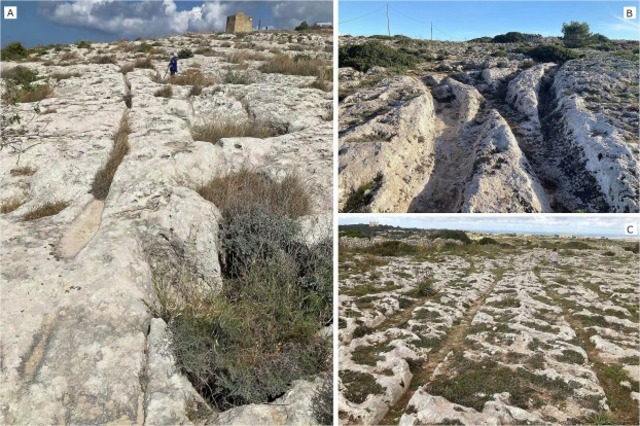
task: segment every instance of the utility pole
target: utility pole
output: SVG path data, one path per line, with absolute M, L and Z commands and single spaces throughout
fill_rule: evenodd
M 431 41 L 433 41 L 433 23 L 431 20 Z
M 388 35 L 390 38 L 390 29 L 389 12 L 389 5 L 387 2 L 387 15 L 388 31 Z
M 259 19 L 258 29 L 260 32 L 261 28 L 261 19 Z

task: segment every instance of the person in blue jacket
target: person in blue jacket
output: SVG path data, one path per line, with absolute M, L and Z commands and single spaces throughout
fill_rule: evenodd
M 171 76 L 175 75 L 178 71 L 178 66 L 177 57 L 175 53 L 171 53 L 169 65 L 169 71 Z

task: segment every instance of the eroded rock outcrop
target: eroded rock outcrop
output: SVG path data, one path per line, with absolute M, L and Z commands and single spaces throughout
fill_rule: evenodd
M 340 105 L 340 207 L 343 211 L 408 212 L 637 212 L 640 207 L 640 185 L 638 175 L 638 68 L 633 59 L 596 50 L 585 49 L 582 58 L 537 64 L 524 52 L 530 48 L 515 44 L 432 42 L 408 40 L 386 40 L 381 43 L 404 49 L 423 61 L 410 72 L 411 77 L 392 77 L 393 71 L 378 67 L 362 73 L 349 68 L 341 68 L 340 81 L 342 97 Z M 376 137 L 369 123 L 392 122 L 384 117 L 410 115 L 402 110 L 416 103 L 396 102 L 393 94 L 402 90 L 418 94 L 426 109 L 419 124 L 406 131 L 400 126 L 380 133 L 391 137 Z M 492 138 L 508 141 L 508 150 L 500 153 L 482 148 L 493 145 Z M 373 42 L 361 37 L 342 38 L 346 45 Z M 423 145 L 408 142 L 415 138 L 418 132 Z M 417 89 L 415 79 L 421 80 L 426 87 Z M 629 48 L 622 40 L 618 49 Z

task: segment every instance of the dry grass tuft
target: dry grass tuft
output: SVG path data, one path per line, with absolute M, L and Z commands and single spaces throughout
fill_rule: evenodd
M 64 62 L 73 61 L 77 60 L 79 58 L 78 53 L 74 51 L 75 52 L 65 52 L 60 58 L 60 62 Z
M 60 72 L 57 72 L 50 74 L 49 77 L 58 81 L 67 79 L 75 77 L 80 77 L 82 74 L 78 72 L 72 72 L 74 73 L 68 72 L 69 73 Z
M 107 196 L 114 176 L 118 168 L 125 156 L 129 151 L 130 147 L 128 141 L 128 136 L 131 131 L 128 118 L 128 111 L 125 111 L 121 119 L 119 127 L 114 137 L 114 144 L 109 157 L 105 165 L 98 170 L 94 179 L 90 193 L 98 200 L 104 200 Z
M 17 209 L 25 203 L 24 199 L 17 197 L 13 197 L 11 198 L 0 202 L 0 213 L 5 214 L 15 211 Z
M 202 91 L 202 87 L 197 85 L 194 85 L 190 90 L 188 97 L 196 96 L 200 95 Z
M 331 91 L 332 89 L 333 72 L 331 67 L 320 67 L 317 71 L 317 79 L 306 87 L 317 89 L 324 91 Z
M 204 87 L 220 83 L 216 78 L 205 75 L 198 69 L 188 69 L 174 76 L 170 76 L 163 78 L 161 77 L 159 71 L 152 79 L 154 82 L 162 84 L 191 85 L 203 86 Z
M 268 62 L 264 64 L 260 67 L 260 70 L 265 73 L 276 73 L 288 75 L 318 76 L 318 69 L 331 65 L 324 60 L 312 58 L 302 55 L 297 56 L 293 58 L 285 54 L 280 54 L 275 56 Z
M 95 57 L 90 60 L 90 63 L 97 64 L 115 64 L 117 63 L 115 55 L 102 55 L 104 56 L 99 56 Z
M 127 63 L 127 64 L 122 65 L 120 70 L 122 74 L 126 74 L 134 70 L 135 66 L 135 65 L 131 63 Z
M 11 170 L 10 173 L 11 176 L 31 176 L 36 173 L 36 169 L 28 166 L 22 166 L 24 167 L 19 167 Z
M 265 138 L 286 134 L 285 130 L 265 121 L 255 120 L 250 120 L 234 122 L 221 122 L 216 119 L 208 123 L 192 127 L 191 132 L 194 140 L 215 143 L 224 138 L 240 137 Z
M 45 217 L 52 216 L 57 214 L 69 206 L 69 203 L 65 202 L 57 202 L 53 203 L 48 203 L 40 207 L 33 211 L 22 216 L 23 221 L 29 221 L 39 219 Z
M 138 59 L 133 63 L 134 68 L 149 69 L 154 69 L 151 56 L 147 56 L 146 58 L 142 59 Z
M 264 61 L 269 58 L 264 54 L 259 52 L 248 51 L 244 50 L 238 50 L 225 55 L 227 62 L 237 64 L 242 64 L 246 61 Z
M 39 85 L 31 86 L 28 88 L 23 88 L 19 90 L 15 93 L 16 99 L 15 97 L 16 102 L 21 103 L 37 102 L 49 97 L 53 94 L 53 88 L 48 84 Z
M 254 83 L 253 77 L 247 72 L 228 70 L 223 77 L 224 83 L 229 84 L 250 84 Z
M 154 91 L 154 96 L 157 97 L 171 98 L 173 95 L 173 91 L 171 86 L 169 85 L 165 85 L 160 89 L 155 92 Z
M 194 49 L 194 54 L 201 55 L 208 57 L 219 56 L 224 56 L 224 54 L 220 52 L 216 51 L 210 47 L 203 47 L 195 50 Z
M 312 209 L 307 185 L 295 174 L 289 174 L 278 182 L 266 175 L 247 169 L 242 169 L 240 171 L 212 179 L 209 183 L 196 190 L 202 197 L 211 202 L 222 212 L 240 212 L 246 210 L 249 205 L 258 204 L 271 214 L 295 219 L 312 213 Z

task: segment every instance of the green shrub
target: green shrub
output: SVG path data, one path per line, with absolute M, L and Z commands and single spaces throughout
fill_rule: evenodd
M 478 242 L 479 245 L 493 245 L 497 244 L 497 241 L 494 239 L 487 237 L 482 237 Z
M 322 383 L 313 398 L 312 403 L 312 407 L 315 419 L 319 425 L 333 425 L 333 381 L 330 375 L 326 374 L 322 379 Z
M 566 243 L 561 246 L 565 249 L 569 249 L 584 250 L 592 249 L 593 247 L 583 242 L 579 241 L 571 241 Z
M 190 58 L 194 56 L 193 52 L 189 49 L 183 49 L 179 51 L 177 55 L 178 59 L 185 59 Z
M 448 230 L 435 230 L 430 232 L 430 236 L 434 239 L 438 238 L 447 239 L 457 240 L 462 242 L 465 244 L 471 244 L 471 240 L 465 232 L 460 230 Z
M 595 44 L 606 44 L 610 43 L 610 39 L 602 34 L 596 33 L 591 36 L 591 42 Z
M 258 264 L 254 264 L 242 279 L 226 281 L 220 293 L 191 290 L 179 294 L 177 304 L 175 297 L 156 310 L 170 325 L 173 336 L 172 348 L 178 365 L 199 392 L 220 409 L 251 403 L 263 403 L 273 399 L 287 390 L 293 380 L 318 372 L 325 368 L 330 346 L 317 333 L 321 325 L 299 307 L 305 296 L 305 290 L 298 286 L 295 262 L 285 256 L 277 256 Z M 167 288 L 157 287 L 160 293 L 167 293 Z M 172 306 L 181 306 L 178 311 Z
M 77 43 L 77 47 L 80 48 L 87 48 L 87 49 L 91 48 L 91 43 L 87 41 L 81 41 Z
M 550 62 L 563 63 L 569 60 L 577 58 L 578 56 L 575 52 L 558 46 L 550 45 L 541 45 L 523 52 L 537 62 Z
M 332 241 L 327 239 L 310 246 L 302 243 L 299 224 L 292 218 L 301 213 L 298 198 L 302 197 L 308 202 L 306 194 L 294 196 L 290 193 L 296 183 L 291 181 L 278 183 L 256 173 L 244 171 L 229 177 L 215 179 L 199 191 L 204 197 L 217 204 L 222 213 L 220 252 L 221 267 L 224 283 L 220 292 L 204 291 L 189 279 L 179 282 L 155 277 L 157 303 L 153 306 L 154 314 L 164 318 L 170 326 L 174 337 L 173 350 L 177 363 L 201 394 L 221 410 L 237 405 L 268 402 L 287 390 L 292 381 L 325 370 L 328 366 L 331 346 L 329 341 L 319 336 L 320 329 L 332 321 Z M 277 189 L 281 194 L 270 194 Z
M 409 296 L 419 298 L 427 297 L 435 295 L 437 293 L 433 287 L 433 281 L 430 277 L 425 275 L 425 276 L 421 278 L 417 284 L 411 291 L 406 294 Z
M 9 80 L 14 84 L 21 85 L 25 88 L 38 79 L 38 74 L 34 71 L 27 67 L 21 66 L 16 66 L 2 73 L 2 78 Z
M 417 58 L 413 56 L 377 41 L 372 41 L 359 45 L 341 46 L 339 52 L 339 67 L 352 67 L 358 71 L 367 72 L 370 68 L 378 66 L 383 67 L 397 71 L 403 71 L 408 68 L 412 68 L 416 66 L 418 62 Z
M 311 29 L 311 26 L 305 21 L 302 22 L 302 23 L 294 28 L 295 31 L 307 31 Z
M 562 28 L 564 46 L 570 48 L 576 48 L 585 47 L 590 44 L 592 35 L 591 36 L 589 25 L 585 22 L 572 21 L 568 24 L 564 22 Z
M 493 38 L 491 37 L 486 37 L 487 36 L 483 37 L 475 38 L 468 41 L 471 43 L 488 43 L 493 42 Z
M 150 53 L 155 50 L 154 49 L 150 44 L 144 42 L 137 46 L 136 46 L 135 50 L 138 52 L 145 53 Z
M 2 77 L 6 80 L 5 91 L 3 95 L 3 100 L 8 104 L 32 102 L 37 102 L 50 96 L 53 92 L 53 88 L 48 84 L 43 84 L 31 85 L 39 78 L 36 72 L 26 67 L 21 66 L 17 66 L 3 73 Z
M 493 43 L 514 43 L 527 41 L 525 37 L 522 33 L 518 32 L 508 32 L 508 33 L 495 36 L 492 40 Z
M 20 42 L 14 42 L 9 44 L 5 47 L 1 49 L 0 53 L 0 57 L 2 61 L 17 61 L 26 58 L 29 54 L 29 49 L 25 48 Z
M 340 230 L 340 234 L 339 232 L 340 237 L 359 238 L 370 238 L 370 236 L 360 231 L 356 230 Z

